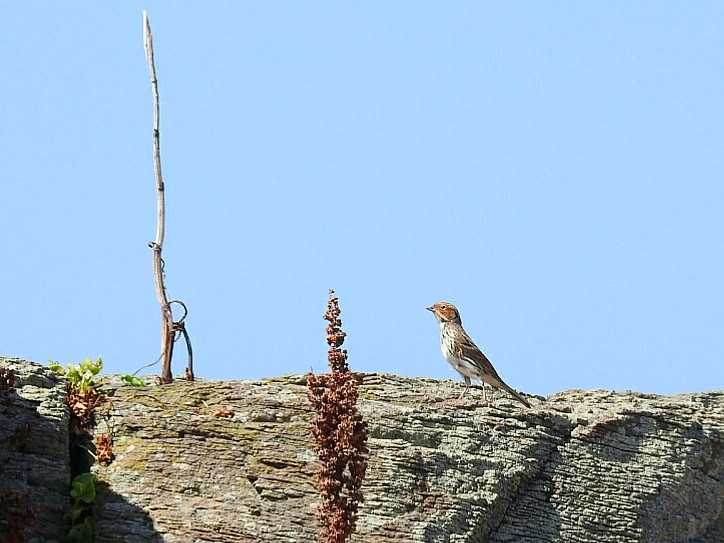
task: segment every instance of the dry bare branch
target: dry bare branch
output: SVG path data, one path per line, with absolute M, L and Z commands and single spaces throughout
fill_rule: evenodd
M 174 322 L 173 315 L 166 291 L 164 264 L 162 252 L 165 235 L 165 187 L 162 173 L 160 153 L 160 113 L 158 83 L 154 57 L 153 40 L 150 23 L 147 12 L 143 10 L 144 45 L 151 83 L 153 104 L 153 127 L 152 131 L 154 168 L 156 185 L 157 203 L 157 223 L 155 240 L 149 243 L 153 253 L 153 270 L 156 293 L 161 310 L 161 355 L 162 365 L 160 379 L 161 383 L 169 383 L 173 381 L 171 369 L 171 364 L 176 333 L 180 332 L 186 341 L 189 358 L 186 373 L 186 379 L 193 380 L 192 350 L 190 340 L 183 321 L 186 315 L 178 322 Z

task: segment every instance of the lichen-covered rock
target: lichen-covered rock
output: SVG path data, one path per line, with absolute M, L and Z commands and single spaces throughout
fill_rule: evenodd
M 453 382 L 372 374 L 361 376 L 360 411 L 369 423 L 370 462 L 364 487 L 365 498 L 353 542 L 684 542 L 711 543 L 724 541 L 724 392 L 667 396 L 599 391 L 567 391 L 546 400 L 531 398 L 533 409 L 527 410 L 500 392 L 485 406 L 480 390 L 472 390 L 463 401 L 456 401 L 461 387 Z M 111 416 L 97 430 L 113 429 L 115 460 L 109 465 L 94 468 L 104 483 L 96 510 L 99 542 L 313 542 L 318 529 L 313 510 L 318 499 L 313 476 L 317 467 L 309 430 L 310 409 L 301 375 L 260 381 L 178 382 L 160 387 L 106 386 L 112 400 Z
M 69 415 L 65 400 L 65 383 L 47 368 L 21 359 L 0 357 L 0 368 L 11 371 L 15 377 L 14 387 L 1 387 L 0 394 L 0 541 L 27 541 L 31 543 L 50 543 L 62 541 L 67 527 L 63 517 L 69 505 L 68 487 L 70 479 L 69 441 L 68 428 Z

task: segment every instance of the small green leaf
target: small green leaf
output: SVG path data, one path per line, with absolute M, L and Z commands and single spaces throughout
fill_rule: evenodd
M 126 383 L 132 386 L 138 386 L 136 387 L 145 386 L 146 383 L 143 379 L 133 375 L 127 374 L 121 375 L 121 380 Z
M 95 485 L 96 479 L 95 475 L 89 472 L 88 473 L 84 473 L 77 476 L 73 479 L 71 495 L 77 499 L 89 504 L 94 502 L 96 497 Z
M 94 362 L 91 358 L 87 358 L 81 362 L 80 367 L 83 373 L 87 373 L 92 376 L 97 374 L 101 371 L 102 367 L 102 360 L 103 359 L 99 358 Z
M 69 380 L 75 384 L 79 383 L 81 380 L 81 376 L 78 366 L 72 364 L 68 364 L 66 371 L 66 376 Z
M 54 372 L 59 374 L 62 375 L 65 373 L 65 370 L 62 366 L 62 365 L 56 362 L 51 361 L 49 364 L 49 369 Z

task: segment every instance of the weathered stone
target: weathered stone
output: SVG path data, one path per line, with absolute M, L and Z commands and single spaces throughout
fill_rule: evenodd
M 69 494 L 70 470 L 68 424 L 69 415 L 65 400 L 65 383 L 47 368 L 20 359 L 0 357 L 0 368 L 10 369 L 16 376 L 14 389 L 0 391 L 0 503 L 10 498 L 20 501 L 20 509 L 28 511 L 28 515 L 21 519 L 17 519 L 17 510 L 9 510 L 0 504 L 0 541 L 5 541 L 11 537 L 12 525 L 21 521 L 26 524 L 25 537 L 30 543 L 50 543 L 62 540 L 66 530 L 66 522 L 63 517 L 69 505 Z
M 363 489 L 366 496 L 353 542 L 684 542 L 711 543 L 724 541 L 724 392 L 666 396 L 600 391 L 567 391 L 545 400 L 532 398 L 533 409 L 528 410 L 500 392 L 485 406 L 481 390 L 472 390 L 462 402 L 455 401 L 461 387 L 448 381 L 370 374 L 362 376 L 360 409 L 369 424 L 370 465 Z M 99 542 L 312 542 L 318 529 L 313 510 L 318 499 L 314 479 L 316 464 L 309 431 L 310 410 L 302 376 L 292 376 L 260 381 L 178 382 L 160 387 L 107 386 L 113 403 L 108 420 L 102 420 L 98 431 L 113 430 L 115 459 L 111 465 L 94 467 L 104 484 L 96 510 Z
M 372 374 L 362 376 L 360 409 L 369 423 L 371 456 L 356 541 L 495 542 L 625 542 L 629 541 L 710 543 L 724 541 L 724 393 L 661 396 L 601 391 L 571 391 L 532 401 L 534 408 L 528 411 L 500 393 L 486 406 L 478 389 L 462 402 L 455 402 L 460 386 L 450 382 Z M 132 388 L 108 379 L 110 417 L 101 416 L 98 431 L 113 429 L 116 459 L 109 467 L 94 466 L 102 481 L 96 509 L 99 541 L 150 542 L 314 541 L 317 525 L 314 517 L 316 464 L 308 429 L 310 411 L 302 376 L 261 381 L 176 383 L 161 387 Z M 0 392 L 0 497 L 17 495 L 32 506 L 26 534 L 33 543 L 60 541 L 68 525 L 62 516 L 69 504 L 68 412 L 64 400 L 64 382 L 44 367 L 16 359 L 0 359 L 0 366 L 10 367 L 18 377 L 14 390 Z M 0 541 L 6 541 L 7 521 L 0 510 Z

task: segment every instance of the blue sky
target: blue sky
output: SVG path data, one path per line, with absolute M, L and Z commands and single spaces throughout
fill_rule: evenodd
M 141 9 L 148 8 L 153 27 L 161 94 L 162 158 L 167 187 L 167 236 L 165 250 L 169 296 L 186 301 L 198 375 L 210 378 L 250 378 L 325 368 L 322 315 L 329 286 L 340 295 L 351 365 L 359 370 L 455 378 L 439 351 L 437 326 L 425 307 L 442 298 L 458 304 L 467 328 L 511 386 L 533 393 L 592 387 L 671 392 L 724 388 L 724 182 L 724 41 L 724 6 L 717 2 L 549 2 L 367 3 L 132 2 L 4 3 L 0 25 L 0 58 L 5 74 L 0 91 L 0 172 L 3 190 L 0 212 L 2 238 L 0 352 L 44 361 L 103 356 L 108 371 L 128 373 L 159 354 L 159 317 L 147 244 L 155 233 L 155 200 L 150 137 L 150 92 L 142 44 Z M 181 350 L 174 366 L 179 373 L 185 361 Z

